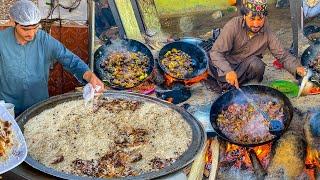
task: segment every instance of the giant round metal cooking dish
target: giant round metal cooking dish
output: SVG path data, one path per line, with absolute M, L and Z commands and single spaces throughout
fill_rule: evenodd
M 173 173 L 182 169 L 191 163 L 194 159 L 196 155 L 200 152 L 203 147 L 206 140 L 206 134 L 201 124 L 190 114 L 182 108 L 166 102 L 156 98 L 134 93 L 121 92 L 117 91 L 109 91 L 103 94 L 106 97 L 110 97 L 116 99 L 134 100 L 139 101 L 153 103 L 157 104 L 161 106 L 170 108 L 181 114 L 183 118 L 189 125 L 192 130 L 192 138 L 191 143 L 186 151 L 171 165 L 157 171 L 154 171 L 147 173 L 142 174 L 138 176 L 131 176 L 118 179 L 150 179 L 162 177 Z M 81 93 L 71 93 L 67 94 L 56 96 L 35 105 L 30 108 L 24 112 L 16 119 L 23 133 L 24 131 L 24 126 L 28 121 L 28 120 L 46 110 L 64 102 L 83 98 Z M 34 159 L 28 154 L 25 162 L 34 168 L 45 173 L 59 178 L 81 180 L 88 179 L 88 177 L 83 177 L 65 173 L 56 170 L 45 166 Z M 103 179 L 101 178 L 95 178 L 98 179 Z

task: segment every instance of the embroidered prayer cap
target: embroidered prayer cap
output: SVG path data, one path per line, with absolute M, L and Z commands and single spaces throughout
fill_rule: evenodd
M 258 13 L 262 13 L 266 11 L 267 11 L 267 0 L 243 0 L 243 3 L 245 7 L 246 7 L 253 12 Z

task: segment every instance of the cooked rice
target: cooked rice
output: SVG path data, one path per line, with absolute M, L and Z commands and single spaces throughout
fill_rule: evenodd
M 142 160 L 135 163 L 133 168 L 143 172 L 153 171 L 150 161 L 156 157 L 163 159 L 176 159 L 186 151 L 192 139 L 192 132 L 190 127 L 179 113 L 169 108 L 158 105 L 153 103 L 145 102 L 135 111 L 127 110 L 123 110 L 118 113 L 109 111 L 102 107 L 95 112 L 85 107 L 82 100 L 75 100 L 60 104 L 50 109 L 44 111 L 27 122 L 24 127 L 24 134 L 28 147 L 30 156 L 46 166 L 61 171 L 69 173 L 74 173 L 72 166 L 72 162 L 77 159 L 87 160 L 98 159 L 108 152 L 112 151 L 115 145 L 114 140 L 117 135 L 118 129 L 131 128 L 142 128 L 148 130 L 148 134 L 149 142 L 145 144 L 135 147 L 142 155 Z M 55 160 L 63 155 L 63 162 L 52 164 Z M 125 148 L 124 150 L 132 150 L 132 148 Z
M 12 153 L 12 150 L 15 144 L 17 146 L 18 144 L 14 138 L 15 138 L 15 136 L 12 128 L 12 124 L 8 121 L 0 119 L 0 163 L 2 163 L 7 160 Z

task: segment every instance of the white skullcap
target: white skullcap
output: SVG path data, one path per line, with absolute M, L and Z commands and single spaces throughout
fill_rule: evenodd
M 13 5 L 12 5 L 9 11 L 9 13 L 12 19 L 16 22 L 24 26 L 33 25 L 39 23 L 41 19 L 40 11 L 38 8 L 32 1 L 28 0 L 19 0 Z

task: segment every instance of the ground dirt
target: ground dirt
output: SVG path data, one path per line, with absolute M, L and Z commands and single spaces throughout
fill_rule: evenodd
M 277 36 L 280 40 L 285 48 L 288 49 L 290 48 L 292 41 L 292 30 L 290 16 L 290 9 L 279 9 L 274 7 L 270 7 L 269 10 L 268 20 L 272 30 Z M 298 82 L 290 73 L 283 69 L 276 69 L 272 64 L 275 59 L 268 50 L 262 59 L 266 64 L 266 68 L 264 78 L 261 84 L 267 85 L 274 80 L 289 80 L 298 83 Z M 291 101 L 296 110 L 302 112 L 306 112 L 310 109 L 314 109 L 320 106 L 320 95 L 310 95 L 297 98 L 292 98 Z M 204 86 L 193 86 L 194 92 L 193 96 L 187 101 L 191 104 L 203 104 L 214 101 L 219 95 L 213 92 L 207 92 L 207 88 Z M 223 17 L 219 19 L 214 22 L 215 27 L 222 27 L 231 17 L 238 15 L 234 13 Z M 303 47 L 302 51 L 305 49 L 304 47 L 308 47 L 308 44 Z M 204 25 L 205 28 L 209 25 Z M 200 34 L 197 35 L 201 36 Z M 319 23 L 320 22 L 314 22 Z
M 320 95 L 309 95 L 296 98 L 292 98 L 290 99 L 294 108 L 293 112 L 293 116 L 292 120 L 288 129 L 297 133 L 304 137 L 303 126 L 305 122 L 306 112 L 310 110 L 314 110 L 320 107 Z M 270 7 L 269 12 L 268 19 L 270 24 L 273 31 L 278 37 L 286 49 L 290 48 L 292 41 L 292 31 L 290 15 L 290 9 L 278 9 L 274 7 Z M 266 64 L 266 68 L 264 78 L 261 84 L 266 85 L 275 80 L 289 80 L 298 83 L 298 81 L 289 73 L 283 69 L 276 69 L 272 64 L 275 58 L 274 58 L 269 51 L 264 55 L 263 60 Z M 186 102 L 193 106 L 197 106 L 203 104 L 208 104 L 213 102 L 220 95 L 216 93 L 209 90 L 205 83 L 197 86 L 192 87 L 193 96 Z M 218 175 L 218 179 L 256 179 L 256 177 L 242 174 L 240 173 L 231 174 L 224 172 L 222 176 L 220 172 Z M 233 15 L 229 15 L 223 17 L 216 21 L 215 26 L 221 28 Z M 302 46 L 299 45 L 299 51 L 303 52 L 305 48 L 309 46 L 307 43 Z M 308 22 L 308 24 L 313 24 L 320 25 L 319 19 L 312 22 Z M 230 177 L 225 176 L 230 175 Z

